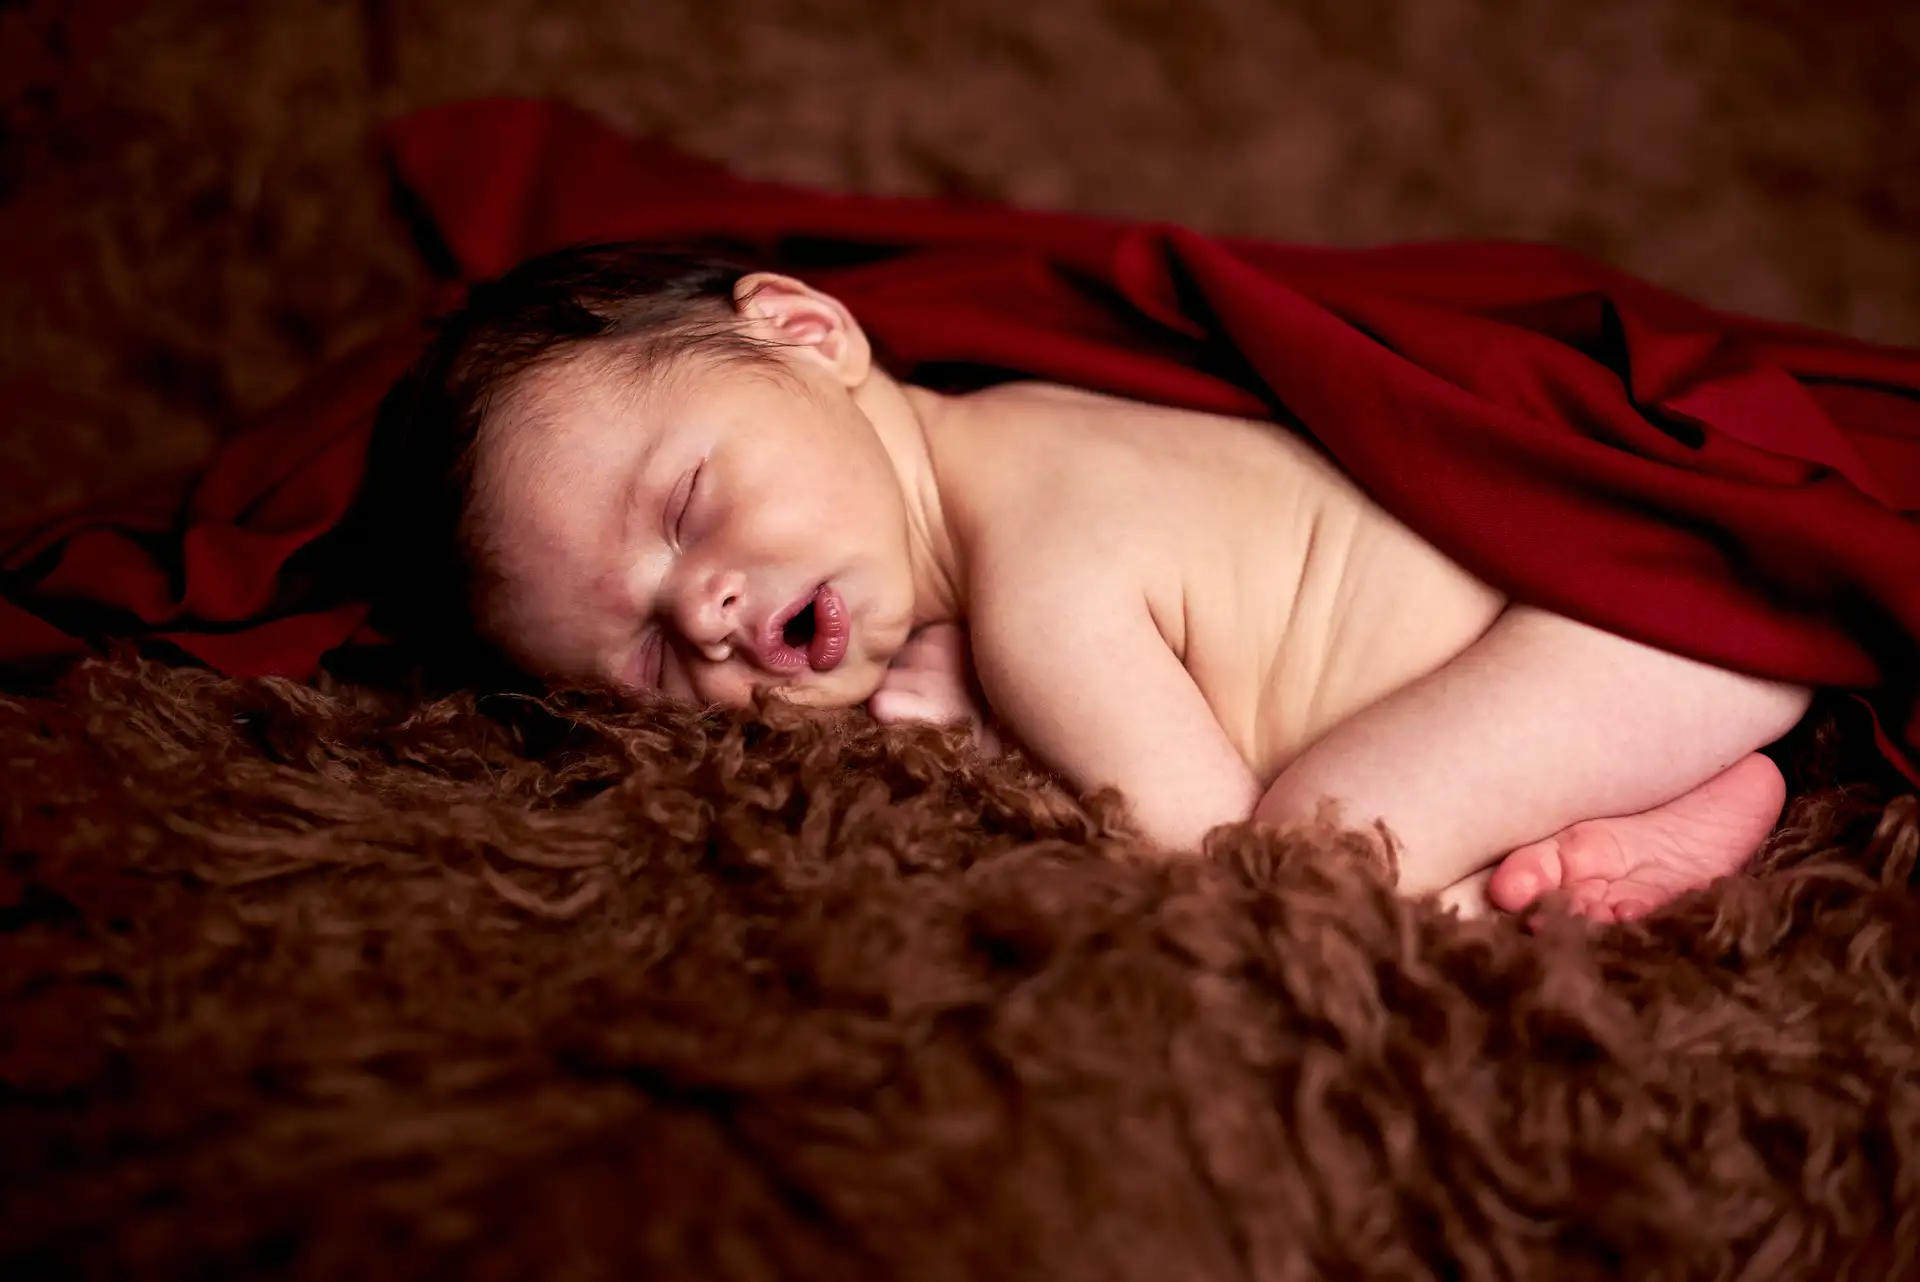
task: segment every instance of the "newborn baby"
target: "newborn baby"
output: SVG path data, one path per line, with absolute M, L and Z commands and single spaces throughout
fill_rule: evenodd
M 1188 849 L 1215 825 L 1252 818 L 1284 826 L 1314 819 L 1328 802 L 1349 825 L 1383 821 L 1397 841 L 1402 890 L 1486 896 L 1513 911 L 1558 888 L 1576 910 L 1608 921 L 1633 916 L 1741 865 L 1776 822 L 1785 791 L 1778 770 L 1757 752 L 1802 715 L 1810 692 L 1677 657 L 1502 597 L 1380 509 L 1306 441 L 1274 424 L 1181 411 L 1030 381 L 954 396 L 894 379 L 880 367 L 858 322 L 837 300 L 795 279 L 631 244 L 556 252 L 477 290 L 390 404 L 374 466 L 413 468 L 444 508 L 462 608 L 476 633 L 518 665 L 552 680 L 601 680 L 699 701 L 740 704 L 762 686 L 811 706 L 869 705 L 880 718 L 969 718 L 968 662 L 997 724 L 1075 786 L 1118 788 L 1147 837 Z

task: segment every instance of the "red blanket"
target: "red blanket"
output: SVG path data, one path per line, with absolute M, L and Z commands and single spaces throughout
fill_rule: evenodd
M 553 103 L 493 102 L 451 106 L 400 120 L 384 139 L 402 184 L 428 216 L 460 277 L 486 278 L 535 251 L 586 238 L 726 236 L 841 295 L 902 373 L 935 379 L 962 370 L 1035 376 L 1167 404 L 1284 419 L 1311 435 L 1382 504 L 1482 578 L 1523 599 L 1658 646 L 1757 674 L 1862 692 L 1893 740 L 1920 750 L 1920 354 L 1719 314 L 1569 253 L 1528 245 L 1433 244 L 1352 252 L 1210 238 L 1175 228 L 939 202 L 840 196 L 742 180 L 657 144 L 631 141 Z M 405 337 L 363 352 L 226 447 L 187 496 L 81 513 L 0 540 L 0 665 L 56 657 L 123 637 L 174 647 L 232 674 L 309 674 L 329 650 L 367 637 L 335 528 L 352 497 L 373 405 L 414 348 Z

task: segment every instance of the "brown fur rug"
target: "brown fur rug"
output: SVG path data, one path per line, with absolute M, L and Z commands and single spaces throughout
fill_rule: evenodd
M 1014 762 L 980 763 L 932 731 L 614 706 L 597 696 L 424 698 L 365 683 L 240 682 L 123 658 L 0 699 L 0 1278 L 1107 1279 L 1893 1279 L 1920 1269 L 1920 800 L 1860 783 L 1860 734 L 1823 723 L 1795 748 L 1801 795 L 1760 869 L 1629 930 L 1451 920 L 1390 894 L 1376 847 L 1358 836 L 1226 834 L 1202 860 L 1160 863 Z M 1567 242 L 1719 305 L 1920 343 L 1920 7 L 1876 0 L 1181 0 L 274 0 L 14 0 L 0 5 L 0 520 L 184 466 L 312 368 L 415 308 L 422 278 L 365 144 L 371 124 L 404 108 L 480 93 L 556 93 L 757 174 L 873 191 L 963 193 L 1325 242 L 1507 234 Z
M 1393 896 L 1374 848 L 1358 838 L 1219 835 L 1203 860 L 1156 861 L 1012 763 L 982 764 L 934 732 L 884 732 L 867 721 L 622 709 L 590 696 L 430 700 L 122 664 L 82 668 L 55 697 L 0 705 L 0 748 L 9 776 L 0 902 L 0 1272 L 8 1277 L 589 1278 L 718 1279 L 1895 1278 L 1920 1258 L 1920 901 L 1908 889 L 1920 851 L 1920 805 L 1828 792 L 1801 803 L 1760 879 L 1732 882 L 1632 930 L 1459 921 Z

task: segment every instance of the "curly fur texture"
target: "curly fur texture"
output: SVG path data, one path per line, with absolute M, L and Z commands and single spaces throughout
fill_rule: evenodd
M 939 732 L 886 730 L 862 719 L 631 708 L 599 695 L 434 699 L 104 662 L 77 670 L 53 696 L 0 703 L 6 776 L 0 920 L 0 1251 L 7 1276 L 705 1279 L 1886 1278 L 1919 1259 L 1920 902 L 1908 890 L 1920 852 L 1920 804 L 1832 788 L 1799 801 L 1761 876 L 1690 898 L 1639 928 L 1593 931 L 1569 920 L 1460 922 L 1391 893 L 1378 847 L 1357 835 L 1220 833 L 1204 858 L 1169 862 L 1134 847 L 1112 815 L 1083 811 L 1015 761 L 985 762 Z
M 0 699 L 0 1278 L 943 1279 L 1881 1279 L 1914 1275 L 1920 1228 L 1915 799 L 1853 787 L 1803 796 L 1757 881 L 1736 881 L 1628 930 L 1451 921 L 1387 893 L 1378 849 L 1360 837 L 1227 835 L 1202 861 L 1159 863 L 1012 762 L 980 763 L 931 731 L 617 707 L 600 697 L 427 699 L 342 684 L 315 689 L 122 663 L 82 668 L 55 690 Z M 756 175 L 869 192 L 962 194 L 1338 244 L 1437 236 L 1522 236 L 1566 243 L 1718 304 L 1909 344 L 1920 338 L 1920 8 L 1900 0 L 1181 0 L 274 0 L 25 0 L 0 6 L 0 520 L 184 467 L 323 362 L 413 314 L 425 280 L 366 139 L 392 113 L 461 96 L 553 93 Z

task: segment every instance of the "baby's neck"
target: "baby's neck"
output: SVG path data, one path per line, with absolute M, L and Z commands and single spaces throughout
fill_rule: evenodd
M 909 534 L 909 552 L 915 593 L 914 626 L 961 621 L 966 615 L 966 603 L 959 545 L 946 518 L 939 478 L 929 440 L 956 413 L 957 399 L 921 387 L 900 382 L 876 367 L 853 393 L 856 403 L 870 421 L 892 461 L 906 506 Z

